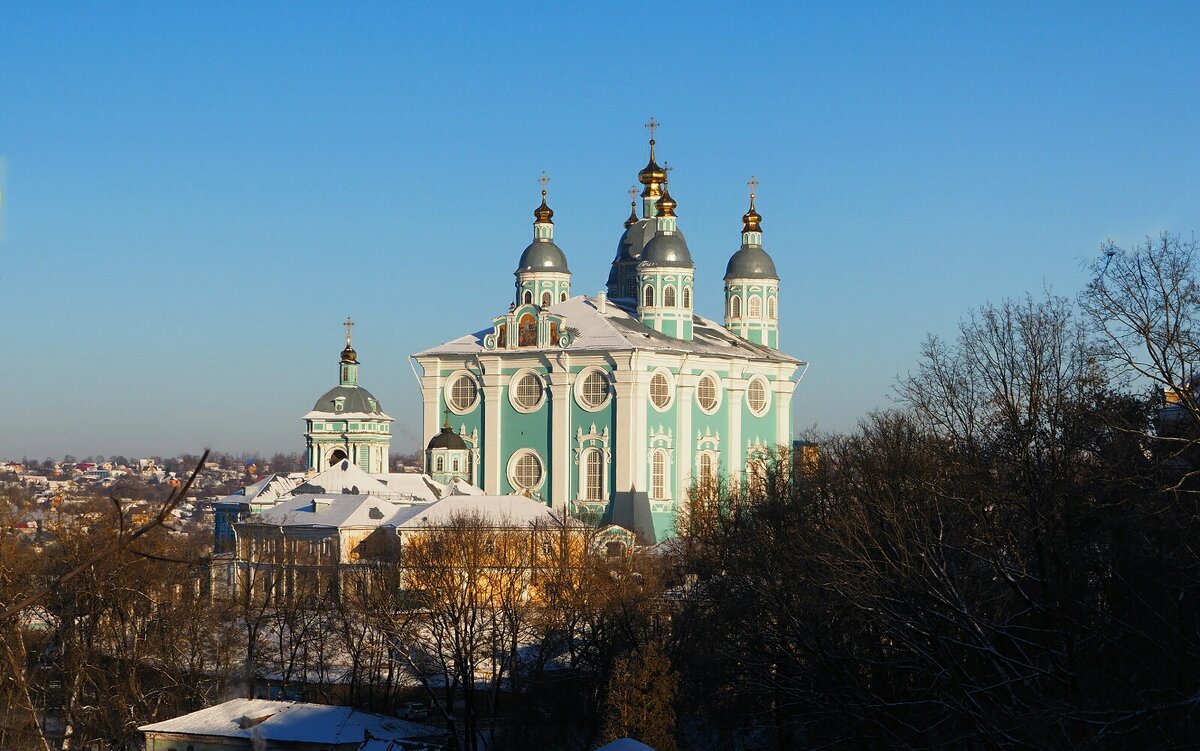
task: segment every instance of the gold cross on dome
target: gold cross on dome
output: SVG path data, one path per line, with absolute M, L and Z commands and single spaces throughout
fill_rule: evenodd
M 654 119 L 653 115 L 651 115 L 648 121 L 643 126 L 649 130 L 651 140 L 653 140 L 655 136 L 655 131 L 661 124 Z
M 352 329 L 355 324 L 349 316 L 343 324 L 346 330 L 346 343 L 347 347 L 351 347 L 352 333 Z
M 630 197 L 631 201 L 635 201 L 638 191 L 635 186 L 631 186 L 627 192 Z
M 751 178 L 747 183 L 750 193 L 752 197 L 755 195 L 758 184 L 759 186 L 759 182 L 753 174 Z
M 665 183 L 669 182 L 670 173 L 675 169 L 666 161 L 663 162 L 662 169 L 666 177 L 664 181 Z
M 545 192 L 550 181 L 550 179 L 545 171 L 543 171 L 538 179 L 538 183 L 539 183 L 541 187 L 543 192 Z

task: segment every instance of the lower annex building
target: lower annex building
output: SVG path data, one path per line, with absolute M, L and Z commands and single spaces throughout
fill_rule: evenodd
M 669 191 L 667 171 L 657 164 L 652 136 L 649 163 L 640 171 L 641 215 L 634 200 L 609 271 L 607 287 L 595 296 L 572 296 L 567 256 L 557 243 L 543 178 L 542 202 L 535 211 L 533 240 L 518 258 L 514 301 L 480 330 L 412 355 L 420 366 L 427 474 L 440 483 L 463 479 L 490 495 L 523 494 L 575 517 L 619 525 L 635 532 L 644 544 L 671 537 L 679 507 L 691 484 L 722 474 L 737 482 L 755 482 L 770 450 L 791 444 L 793 393 L 807 363 L 779 351 L 779 276 L 764 246 L 752 179 L 749 210 L 744 214 L 740 246 L 731 254 L 724 276 L 724 322 L 720 323 L 695 315 L 696 270 Z

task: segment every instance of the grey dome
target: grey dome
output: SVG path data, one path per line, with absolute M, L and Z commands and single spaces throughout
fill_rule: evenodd
M 693 268 L 694 264 L 690 255 L 685 239 L 678 233 L 656 234 L 644 248 L 641 255 L 641 262 L 651 266 Z
M 565 256 L 562 250 L 551 240 L 535 240 L 523 251 L 518 264 L 517 273 L 542 271 L 543 272 L 552 272 L 569 273 Z
M 645 247 L 654 237 L 657 231 L 657 219 L 642 219 L 626 229 L 620 238 L 614 263 L 625 262 L 636 262 L 640 261 Z M 677 229 L 674 234 L 683 239 L 683 233 Z
M 461 436 L 454 432 L 450 426 L 447 425 L 442 427 L 440 432 L 431 439 L 427 447 L 428 450 L 436 449 L 467 450 L 467 445 Z
M 319 398 L 313 407 L 313 411 L 331 413 L 363 413 L 384 415 L 382 407 L 369 391 L 359 386 L 347 385 L 340 385 L 331 389 Z M 344 399 L 341 410 L 335 410 L 336 401 L 339 397 Z
M 729 260 L 724 278 L 725 280 L 736 279 L 778 279 L 778 275 L 772 259 L 760 246 L 747 246 L 743 245 Z

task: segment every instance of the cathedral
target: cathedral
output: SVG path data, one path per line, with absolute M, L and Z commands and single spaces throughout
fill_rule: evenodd
M 567 254 L 558 243 L 544 180 L 540 205 L 534 210 L 533 240 L 518 257 L 512 303 L 478 330 L 411 356 L 420 365 L 427 474 L 439 483 L 466 482 L 491 495 L 523 494 L 578 518 L 622 526 L 649 544 L 671 536 L 681 501 L 694 483 L 722 475 L 736 482 L 756 482 L 769 450 L 791 442 L 791 404 L 798 374 L 808 364 L 779 351 L 779 277 L 762 241 L 761 217 L 756 210 L 753 180 L 738 246 L 724 269 L 724 323 L 694 314 L 697 274 L 669 189 L 667 171 L 657 164 L 652 128 L 649 163 L 639 172 L 641 212 L 634 200 L 609 271 L 606 288 L 594 296 L 572 295 Z M 386 437 L 391 420 L 356 382 L 356 358 L 348 343 L 342 359 L 342 384 L 324 396 L 308 416 L 310 460 L 320 463 L 337 450 L 368 472 L 374 472 L 377 440 Z M 334 424 L 337 440 L 328 441 L 314 429 Z M 343 432 L 357 424 L 359 433 Z

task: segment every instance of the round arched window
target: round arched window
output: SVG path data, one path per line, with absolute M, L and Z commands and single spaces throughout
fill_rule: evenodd
M 670 381 L 666 374 L 660 371 L 655 373 L 652 377 L 650 383 L 650 399 L 654 406 L 660 409 L 665 409 L 671 402 L 671 388 Z
M 766 381 L 761 376 L 757 376 L 750 381 L 747 390 L 747 404 L 752 413 L 760 416 L 765 412 L 768 402 L 768 394 Z
M 517 377 L 512 388 L 513 403 L 519 408 L 526 410 L 536 409 L 542 403 L 544 392 L 542 380 L 536 373 L 526 372 Z
M 463 413 L 471 411 L 476 405 L 478 398 L 478 388 L 474 378 L 464 373 L 452 379 L 449 386 L 447 396 L 448 406 L 457 413 Z
M 682 294 L 683 304 L 684 309 L 691 309 L 691 290 L 689 286 L 684 286 Z
M 730 318 L 737 318 L 741 317 L 741 300 L 739 296 L 735 295 L 730 299 Z
M 676 303 L 676 294 L 674 286 L 667 286 L 664 291 L 663 302 L 664 307 L 675 307 Z
M 719 400 L 718 384 L 716 378 L 711 374 L 706 373 L 700 379 L 697 388 L 697 400 L 700 407 L 704 412 L 709 413 L 715 410 Z
M 551 293 L 547 291 L 542 294 L 542 307 L 549 307 L 552 303 L 552 297 Z
M 509 464 L 509 480 L 514 489 L 520 492 L 533 491 L 541 485 L 544 472 L 541 460 L 535 452 L 524 450 L 515 455 Z
M 603 371 L 596 369 L 588 371 L 579 383 L 577 390 L 577 397 L 581 405 L 587 409 L 597 409 L 607 402 L 610 394 L 610 384 Z

